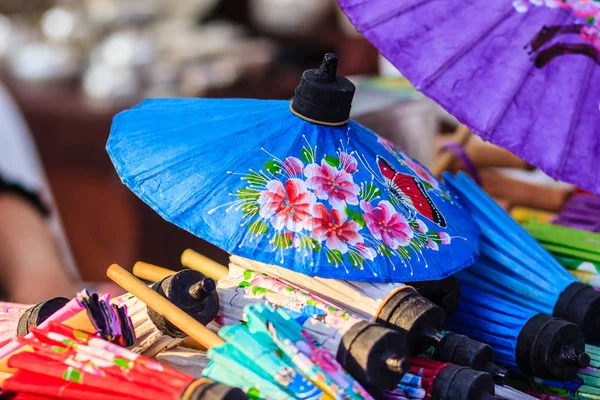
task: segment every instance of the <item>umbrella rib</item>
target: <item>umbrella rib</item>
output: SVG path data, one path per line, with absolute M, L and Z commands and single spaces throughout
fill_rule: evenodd
M 496 29 L 499 25 L 508 20 L 510 14 L 514 13 L 514 9 L 511 7 L 506 13 L 501 15 L 497 20 L 495 20 L 491 27 L 488 27 L 464 46 L 462 47 L 434 72 L 428 76 L 424 78 L 418 88 L 419 90 L 424 91 L 452 66 L 461 59 L 484 37 L 488 36 L 488 34 Z
M 491 126 L 493 126 L 488 131 L 489 133 L 485 139 L 491 141 L 496 131 L 499 124 L 504 118 L 509 108 L 512 104 L 514 100 L 519 94 L 523 88 L 523 84 L 531 74 L 535 67 L 535 63 L 531 62 L 526 74 L 523 75 L 516 89 L 512 94 L 509 101 L 505 101 L 505 106 L 501 113 L 497 116 Z M 521 143 L 525 142 L 531 132 L 531 129 L 524 134 L 522 138 Z M 564 14 L 562 17 L 558 16 L 554 24 L 558 24 L 564 18 Z
M 577 101 L 574 111 L 574 118 L 571 119 L 565 145 L 565 148 L 561 155 L 561 159 L 559 164 L 557 173 L 561 174 L 568 155 L 573 143 L 573 136 L 575 132 L 575 128 L 580 119 L 580 113 L 583 103 L 583 101 L 587 96 L 589 92 L 591 79 L 593 75 L 593 70 L 596 66 L 595 61 L 591 60 L 588 60 L 586 71 L 581 83 L 585 81 L 585 85 L 580 85 Z

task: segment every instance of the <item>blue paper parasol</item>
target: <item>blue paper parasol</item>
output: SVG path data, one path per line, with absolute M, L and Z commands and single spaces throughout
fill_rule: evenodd
M 524 308 L 517 307 L 505 299 L 465 283 L 461 286 L 462 293 L 458 308 L 446 324 L 446 328 L 490 345 L 493 350 L 497 362 L 516 372 L 547 378 L 563 380 L 573 378 L 579 369 L 589 365 L 589 358 L 584 351 L 585 347 L 584 338 L 580 328 L 572 323 Z
M 588 343 L 600 343 L 600 294 L 590 286 L 581 283 L 560 264 L 526 231 L 492 200 L 489 196 L 464 174 L 455 177 L 445 174 L 446 182 L 461 199 L 479 225 L 482 233 L 480 246 L 481 256 L 475 264 L 456 275 L 459 280 L 485 291 L 497 295 L 515 307 L 524 308 L 566 319 L 581 327 Z
M 305 71 L 293 102 L 232 99 L 165 99 L 149 100 L 115 117 L 107 146 L 108 152 L 121 179 L 137 195 L 167 220 L 233 254 L 284 267 L 312 276 L 365 281 L 408 281 L 441 279 L 473 263 L 478 251 L 479 230 L 476 224 L 445 187 L 417 162 L 409 158 L 392 144 L 348 118 L 354 87 L 346 78 L 335 75 L 337 56 L 327 54 L 321 69 Z

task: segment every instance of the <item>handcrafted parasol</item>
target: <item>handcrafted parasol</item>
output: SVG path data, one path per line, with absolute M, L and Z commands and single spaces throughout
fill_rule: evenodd
M 458 309 L 446 324 L 447 328 L 490 345 L 494 351 L 497 362 L 516 372 L 547 378 L 562 380 L 573 378 L 579 369 L 589 365 L 590 357 L 584 352 L 585 346 L 583 334 L 578 326 L 565 320 L 536 312 L 524 307 L 518 307 L 504 298 L 464 283 Z
M 577 185 L 595 193 L 600 193 L 600 177 L 589 171 L 597 171 L 600 121 L 600 94 L 596 89 L 600 83 L 600 2 L 585 0 L 512 0 L 492 1 L 482 0 L 450 2 L 442 0 L 425 1 L 411 0 L 337 0 L 356 28 L 422 92 L 433 99 L 482 138 L 509 150 L 554 177 Z
M 164 218 L 233 254 L 288 268 L 312 276 L 365 281 L 405 281 L 441 279 L 471 264 L 478 251 L 478 229 L 469 216 L 442 184 L 423 167 L 376 134 L 348 119 L 354 88 L 351 81 L 336 75 L 337 55 L 327 54 L 320 69 L 305 71 L 292 102 L 234 99 L 163 99 L 149 100 L 115 117 L 106 148 L 120 177 L 129 188 Z
M 50 323 L 45 329 L 31 328 L 36 340 L 23 338 L 19 339 L 23 344 L 32 347 L 32 352 L 19 353 L 10 357 L 9 364 L 17 373 L 0 384 L 3 390 L 24 395 L 39 396 L 43 398 L 68 399 L 118 399 L 122 398 L 167 400 L 174 399 L 243 399 L 247 398 L 241 390 L 227 387 L 205 380 L 196 380 L 192 377 L 82 331 L 75 330 L 64 325 Z
M 446 173 L 446 181 L 461 198 L 479 225 L 482 233 L 481 240 L 481 257 L 475 264 L 455 275 L 460 281 L 503 298 L 514 307 L 528 308 L 536 312 L 563 318 L 580 326 L 588 343 L 598 343 L 600 339 L 600 294 L 591 287 L 579 282 L 570 274 L 530 235 L 471 180 L 463 174 L 453 177 Z M 573 239 L 569 241 L 563 240 L 565 247 L 574 242 L 584 246 L 582 237 L 569 232 Z M 587 248 L 592 249 L 598 245 L 588 244 Z M 555 233 L 544 237 L 559 237 Z M 579 231 L 585 238 L 589 233 Z M 569 228 L 554 227 L 559 231 Z

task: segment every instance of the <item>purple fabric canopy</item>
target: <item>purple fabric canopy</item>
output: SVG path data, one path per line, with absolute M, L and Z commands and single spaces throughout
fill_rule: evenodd
M 543 6 L 535 7 L 522 0 L 516 2 L 528 5 L 526 12 L 518 12 L 512 0 L 339 0 L 339 4 L 358 30 L 420 90 L 437 102 L 481 137 L 511 151 L 555 178 L 574 184 L 600 195 L 599 161 L 600 153 L 600 59 L 597 48 L 583 32 L 584 28 L 595 30 L 593 18 L 579 19 L 569 10 Z M 544 26 L 561 28 L 552 28 L 539 35 Z M 554 0 L 545 0 L 547 6 Z M 535 37 L 533 52 L 531 43 Z

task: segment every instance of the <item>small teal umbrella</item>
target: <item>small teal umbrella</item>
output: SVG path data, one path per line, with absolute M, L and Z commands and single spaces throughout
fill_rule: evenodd
M 429 280 L 441 279 L 473 263 L 478 251 L 479 228 L 447 189 L 422 166 L 405 155 L 392 144 L 348 118 L 355 87 L 349 80 L 336 75 L 337 56 L 327 55 L 320 69 L 305 71 L 292 102 L 237 99 L 151 99 L 115 117 L 106 148 L 120 177 L 130 189 L 164 218 L 233 254 L 288 268 L 311 276 L 375 282 Z

